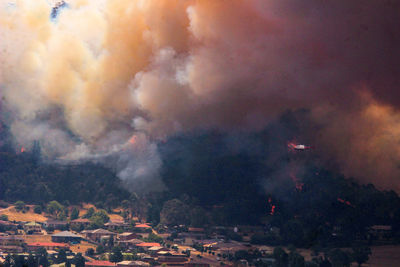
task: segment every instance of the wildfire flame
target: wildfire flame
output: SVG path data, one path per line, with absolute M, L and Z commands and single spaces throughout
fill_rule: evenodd
M 20 150 L 21 153 L 24 153 L 25 152 L 25 148 L 22 146 Z
M 276 206 L 274 205 L 272 205 L 271 208 L 270 215 L 274 215 Z
M 337 199 L 339 202 L 344 204 L 348 206 L 355 207 L 351 204 L 352 203 L 341 198 L 337 198 Z
M 133 145 L 136 143 L 136 135 L 134 135 L 129 139 L 129 143 Z
M 268 203 L 272 205 L 271 206 L 270 215 L 274 215 L 276 207 L 277 206 L 272 204 L 272 200 L 270 196 L 268 199 Z

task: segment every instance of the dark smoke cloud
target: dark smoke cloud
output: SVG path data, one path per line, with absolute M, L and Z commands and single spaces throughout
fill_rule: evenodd
M 49 21 L 50 7 L 46 1 L 18 1 L 11 7 L 7 1 L 1 0 L 0 13 L 0 61 L 2 65 L 0 81 L 3 98 L 2 103 L 12 115 L 11 129 L 18 144 L 29 145 L 34 140 L 40 140 L 49 159 L 77 160 L 109 157 L 110 153 L 121 159 L 120 176 L 127 180 L 137 179 L 135 172 L 143 179 L 156 176 L 160 161 L 153 142 L 166 139 L 172 134 L 201 129 L 216 129 L 224 131 L 257 131 L 265 127 L 285 110 L 306 108 L 311 111 L 303 138 L 313 142 L 317 152 L 325 162 L 335 162 L 337 167 L 347 175 L 388 188 L 400 189 L 398 161 L 400 154 L 400 119 L 398 109 L 400 77 L 399 68 L 400 23 L 399 19 L 400 5 L 398 1 L 293 0 L 273 1 L 260 0 L 202 1 L 157 0 L 153 1 L 104 0 L 100 1 L 68 0 L 70 7 L 62 11 L 56 23 Z M 137 143 L 127 141 L 137 135 L 143 140 Z M 145 148 L 128 150 L 139 144 L 145 144 Z M 50 116 L 55 108 L 61 111 L 58 116 Z M 148 166 L 140 171 L 141 166 Z

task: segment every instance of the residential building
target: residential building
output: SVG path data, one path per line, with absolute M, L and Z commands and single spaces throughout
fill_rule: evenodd
M 149 263 L 142 261 L 122 261 L 117 263 L 117 267 L 149 267 L 150 265 Z
M 46 229 L 52 228 L 53 229 L 63 230 L 67 228 L 68 223 L 65 221 L 52 220 L 48 220 L 44 222 L 43 225 Z
M 67 231 L 63 231 L 52 235 L 52 237 L 51 237 L 53 242 L 67 243 L 71 242 L 72 243 L 80 243 L 82 237 L 71 232 Z
M 117 239 L 117 240 L 121 241 L 125 241 L 140 238 L 138 237 L 140 236 L 135 233 L 127 232 L 123 232 L 125 233 L 118 234 Z
M 42 228 L 41 224 L 40 224 L 36 222 L 31 222 L 24 224 L 24 231 L 27 233 L 36 233 L 41 232 Z
M 116 264 L 108 261 L 104 261 L 94 260 L 95 261 L 90 261 L 85 263 L 85 267 L 112 267 L 116 266 Z
M 88 230 L 82 231 L 82 233 L 86 238 L 96 242 L 100 242 L 102 238 L 111 238 L 115 239 L 115 237 L 117 234 L 104 229 L 97 229 L 95 230 Z
M 11 235 L 2 235 L 4 236 L 0 236 L 0 250 L 4 252 L 22 252 L 23 250 L 23 248 L 21 248 L 25 245 L 25 241 L 21 236 Z
M 81 218 L 73 220 L 70 222 L 70 226 L 73 227 L 82 227 L 82 229 L 90 225 L 90 223 L 91 223 L 89 219 L 84 218 Z

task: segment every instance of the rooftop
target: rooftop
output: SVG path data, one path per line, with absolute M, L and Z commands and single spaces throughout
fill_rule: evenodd
M 134 228 L 150 228 L 152 227 L 146 224 L 138 224 L 134 226 L 136 227 Z
M 63 231 L 52 235 L 52 237 L 70 237 L 81 238 L 81 237 L 71 232 L 67 231 Z
M 108 261 L 101 261 L 93 260 L 95 261 L 87 262 L 84 264 L 87 266 L 116 266 L 116 264 Z
M 135 246 L 142 247 L 153 247 L 160 246 L 160 244 L 158 243 L 152 243 L 142 242 L 144 243 L 140 243 Z

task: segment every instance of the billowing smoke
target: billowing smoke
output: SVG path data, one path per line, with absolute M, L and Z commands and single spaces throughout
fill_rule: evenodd
M 311 109 L 311 119 L 316 126 L 308 134 L 321 157 L 327 162 L 333 162 L 346 174 L 384 187 L 400 190 L 399 171 L 400 141 L 400 115 L 398 111 L 400 76 L 399 2 L 394 0 L 330 0 L 324 1 L 276 0 L 100 0 L 70 0 L 67 7 L 60 9 L 56 19 L 50 19 L 52 5 L 45 0 L 0 0 L 0 82 L 2 111 L 9 124 L 17 145 L 29 146 L 35 140 L 39 140 L 46 158 L 66 161 L 87 159 L 114 162 L 118 168 L 120 177 L 128 181 L 156 178 L 160 161 L 155 143 L 164 140 L 172 134 L 197 129 L 216 129 L 224 131 L 256 131 L 261 129 L 285 110 L 303 108 Z

